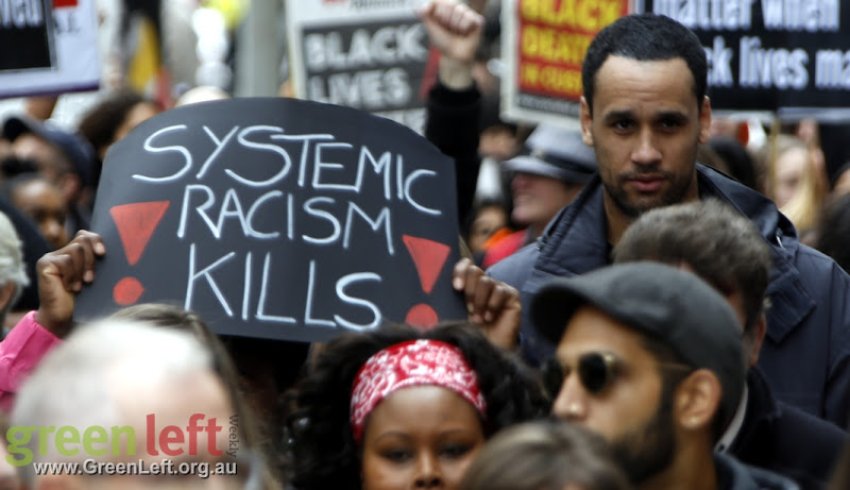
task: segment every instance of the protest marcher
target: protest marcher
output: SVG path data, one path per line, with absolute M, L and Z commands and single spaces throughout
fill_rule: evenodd
M 81 232 L 67 247 L 47 255 L 39 261 L 41 307 L 26 315 L 0 347 L 4 362 L 0 368 L 3 381 L 0 391 L 0 402 L 4 411 L 11 410 L 20 387 L 48 354 L 60 345 L 72 330 L 74 298 L 84 283 L 93 281 L 96 258 L 105 252 L 99 237 L 91 232 Z M 273 469 L 265 466 L 268 455 L 259 453 L 264 444 L 260 439 L 255 418 L 242 397 L 238 375 L 231 359 L 221 342 L 197 315 L 169 305 L 143 304 L 123 309 L 111 316 L 117 321 L 136 321 L 191 333 L 212 355 L 212 367 L 224 383 L 239 422 L 239 439 L 244 447 L 258 452 L 257 457 L 264 463 L 258 474 L 264 488 L 274 488 L 279 484 L 272 473 Z
M 234 414 L 238 422 L 240 445 L 251 450 L 262 465 L 259 471 L 262 488 L 270 490 L 280 488 L 283 469 L 275 452 L 277 448 L 269 436 L 268 429 L 256 415 L 256 407 L 251 404 L 252 391 L 243 389 L 245 383 L 223 343 L 197 314 L 172 305 L 160 304 L 141 304 L 122 309 L 110 316 L 111 319 L 143 322 L 152 325 L 191 333 L 212 355 L 213 369 L 222 378 L 234 409 Z
M 746 381 L 739 323 L 729 305 L 719 294 L 693 274 L 657 263 L 616 264 L 579 276 L 553 280 L 534 298 L 531 312 L 542 334 L 557 346 L 556 357 L 547 366 L 547 381 L 561 386 L 551 412 L 560 419 L 576 423 L 602 435 L 610 444 L 633 484 L 642 489 L 797 489 L 794 483 L 770 472 L 745 466 L 728 456 L 714 453 L 713 448 L 736 411 Z
M 513 204 L 512 220 L 525 228 L 491 245 L 485 254 L 482 265 L 486 268 L 511 255 L 524 246 L 534 241 L 542 234 L 545 227 L 560 210 L 572 201 L 594 174 L 596 168 L 594 152 L 581 141 L 580 133 L 545 125 L 537 127 L 526 142 L 527 151 L 503 163 L 502 168 L 506 178 L 510 183 Z
M 422 332 L 400 326 L 367 333 L 345 335 L 330 342 L 317 359 L 313 369 L 295 390 L 291 424 L 294 465 L 293 486 L 300 490 L 333 488 L 340 489 L 380 488 L 389 489 L 427 488 L 457 489 L 464 472 L 487 438 L 503 427 L 545 415 L 547 402 L 540 387 L 521 365 L 499 351 L 470 325 L 452 324 Z
M 57 250 L 68 243 L 68 233 L 66 227 L 66 219 L 68 215 L 68 208 L 60 190 L 53 183 L 37 173 L 27 173 L 16 176 L 3 184 L 3 193 L 10 203 L 33 221 L 38 227 L 40 233 L 53 249 Z
M 759 361 L 777 398 L 844 427 L 850 408 L 850 310 L 844 307 L 850 300 L 850 278 L 832 261 L 798 242 L 793 225 L 765 197 L 695 162 L 698 144 L 707 140 L 710 131 L 711 105 L 705 94 L 707 66 L 705 52 L 698 38 L 687 28 L 666 17 L 648 14 L 625 16 L 602 30 L 590 45 L 583 65 L 584 95 L 581 102 L 581 120 L 585 142 L 595 148 L 599 174 L 573 202 L 558 215 L 538 242 L 494 266 L 489 273 L 519 289 L 526 303 L 550 278 L 576 275 L 597 269 L 610 262 L 610 252 L 630 223 L 648 209 L 710 197 L 720 199 L 751 219 L 771 247 L 773 266 L 768 292 L 773 307 L 767 312 L 767 337 Z M 536 364 L 551 356 L 552 346 L 537 335 L 531 322 L 525 318 L 520 336 L 524 357 Z
M 472 68 L 476 51 L 479 45 L 484 18 L 468 6 L 452 0 L 433 0 L 425 3 L 418 12 L 427 30 L 432 47 L 440 53 L 437 81 L 428 93 L 427 104 L 427 118 L 424 135 L 445 154 L 455 159 L 459 223 L 466 223 L 472 208 L 479 173 L 480 161 L 478 154 L 481 95 L 472 77 Z
M 443 152 L 454 157 L 458 166 L 458 183 L 459 201 L 466 202 L 472 200 L 480 162 L 477 152 L 479 135 L 475 121 L 480 115 L 480 94 L 473 78 L 473 64 L 475 52 L 480 41 L 480 24 L 484 21 L 466 6 L 449 0 L 430 2 L 421 14 L 433 44 L 441 54 L 439 80 L 429 94 L 426 134 Z M 506 236 L 491 246 L 484 256 L 483 263 L 485 267 L 496 263 L 537 238 L 557 211 L 570 202 L 590 178 L 594 170 L 594 157 L 592 151 L 581 143 L 579 135 L 544 125 L 533 132 L 527 143 L 528 152 L 507 161 L 502 168 L 509 180 L 513 197 L 512 220 L 525 228 Z M 461 186 L 461 181 L 469 183 L 466 187 Z
M 818 166 L 816 162 L 824 158 L 819 148 L 813 148 L 802 140 L 793 136 L 779 134 L 773 143 L 768 144 L 764 151 L 767 155 L 766 162 L 767 176 L 766 195 L 772 198 L 781 211 L 792 221 L 803 243 L 811 243 L 815 234 L 824 200 L 827 194 L 826 181 L 822 164 Z
M 38 310 L 27 313 L 16 325 L 0 345 L 0 396 L 0 410 L 9 413 L 20 388 L 48 352 L 54 349 L 71 331 L 75 296 L 84 285 L 94 280 L 96 258 L 106 253 L 99 235 L 82 231 L 69 244 L 57 251 L 44 255 L 37 263 L 38 290 L 40 302 Z
M 41 122 L 24 117 L 10 117 L 3 123 L 3 134 L 12 144 L 12 151 L 19 158 L 36 162 L 39 173 L 59 188 L 70 212 L 67 225 L 70 235 L 81 229 L 88 229 L 89 210 L 79 204 L 88 201 L 94 190 L 93 181 L 94 153 L 90 145 L 83 138 Z
M 575 425 L 557 421 L 547 420 L 520 424 L 502 431 L 488 441 L 466 473 L 461 485 L 462 490 L 626 490 L 632 488 L 626 477 L 617 465 L 606 443 L 598 436 Z
M 501 199 L 484 199 L 476 203 L 470 216 L 470 222 L 466 228 L 466 240 L 473 255 L 480 258 L 486 250 L 488 243 L 497 234 L 504 236 L 510 233 L 508 212 L 505 205 Z
M 239 446 L 239 427 L 231 425 L 235 410 L 224 380 L 216 373 L 212 354 L 191 334 L 126 320 L 110 319 L 100 324 L 80 328 L 68 340 L 48 355 L 22 389 L 11 419 L 8 450 L 29 489 L 104 488 L 259 488 L 260 465 L 245 446 Z M 88 471 L 35 472 L 35 463 L 72 462 L 87 466 Z M 89 438 L 79 436 L 95 430 L 100 433 L 98 445 L 86 444 Z M 106 467 L 96 467 L 98 463 L 125 464 L 123 471 L 111 471 Z M 46 436 L 38 430 L 60 427 L 59 433 Z M 155 465 L 163 472 L 159 475 L 143 474 Z M 150 432 L 161 435 L 153 441 Z
M 766 331 L 765 298 L 771 264 L 769 248 L 751 222 L 718 200 L 707 200 L 652 210 L 644 214 L 629 227 L 613 251 L 614 263 L 648 260 L 660 262 L 692 271 L 725 297 L 736 314 L 743 332 L 744 361 L 749 366 L 746 385 L 735 415 L 716 446 L 716 450 L 731 454 L 744 463 L 769 470 L 793 479 L 804 489 L 822 489 L 827 484 L 847 435 L 836 426 L 786 404 L 776 400 L 763 374 L 756 364 Z

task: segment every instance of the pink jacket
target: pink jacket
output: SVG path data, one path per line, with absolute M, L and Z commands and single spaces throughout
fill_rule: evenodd
M 23 317 L 0 344 L 0 410 L 8 413 L 12 409 L 15 397 L 22 384 L 40 362 L 54 347 L 63 341 L 36 321 L 34 310 Z

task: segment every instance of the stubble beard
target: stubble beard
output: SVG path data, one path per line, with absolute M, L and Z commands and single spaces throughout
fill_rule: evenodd
M 661 173 L 669 184 L 669 188 L 660 195 L 650 201 L 643 203 L 634 202 L 625 189 L 626 181 L 641 173 L 635 172 L 627 174 L 616 176 L 616 182 L 612 183 L 602 180 L 603 187 L 617 208 L 628 218 L 635 219 L 650 210 L 671 205 L 682 203 L 688 193 L 691 182 L 691 175 L 680 177 L 670 173 Z M 651 172 L 656 175 L 660 172 Z

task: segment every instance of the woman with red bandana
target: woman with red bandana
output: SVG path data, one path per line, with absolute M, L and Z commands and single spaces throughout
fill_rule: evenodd
M 456 489 L 466 469 L 488 437 L 503 427 L 546 415 L 546 401 L 538 385 L 522 367 L 489 343 L 474 327 L 457 324 L 423 332 L 401 327 L 339 338 L 331 343 L 318 359 L 313 370 L 297 388 L 294 396 L 295 410 L 290 420 L 294 469 L 291 484 L 299 490 L 324 489 L 328 488 L 382 490 L 418 488 Z

